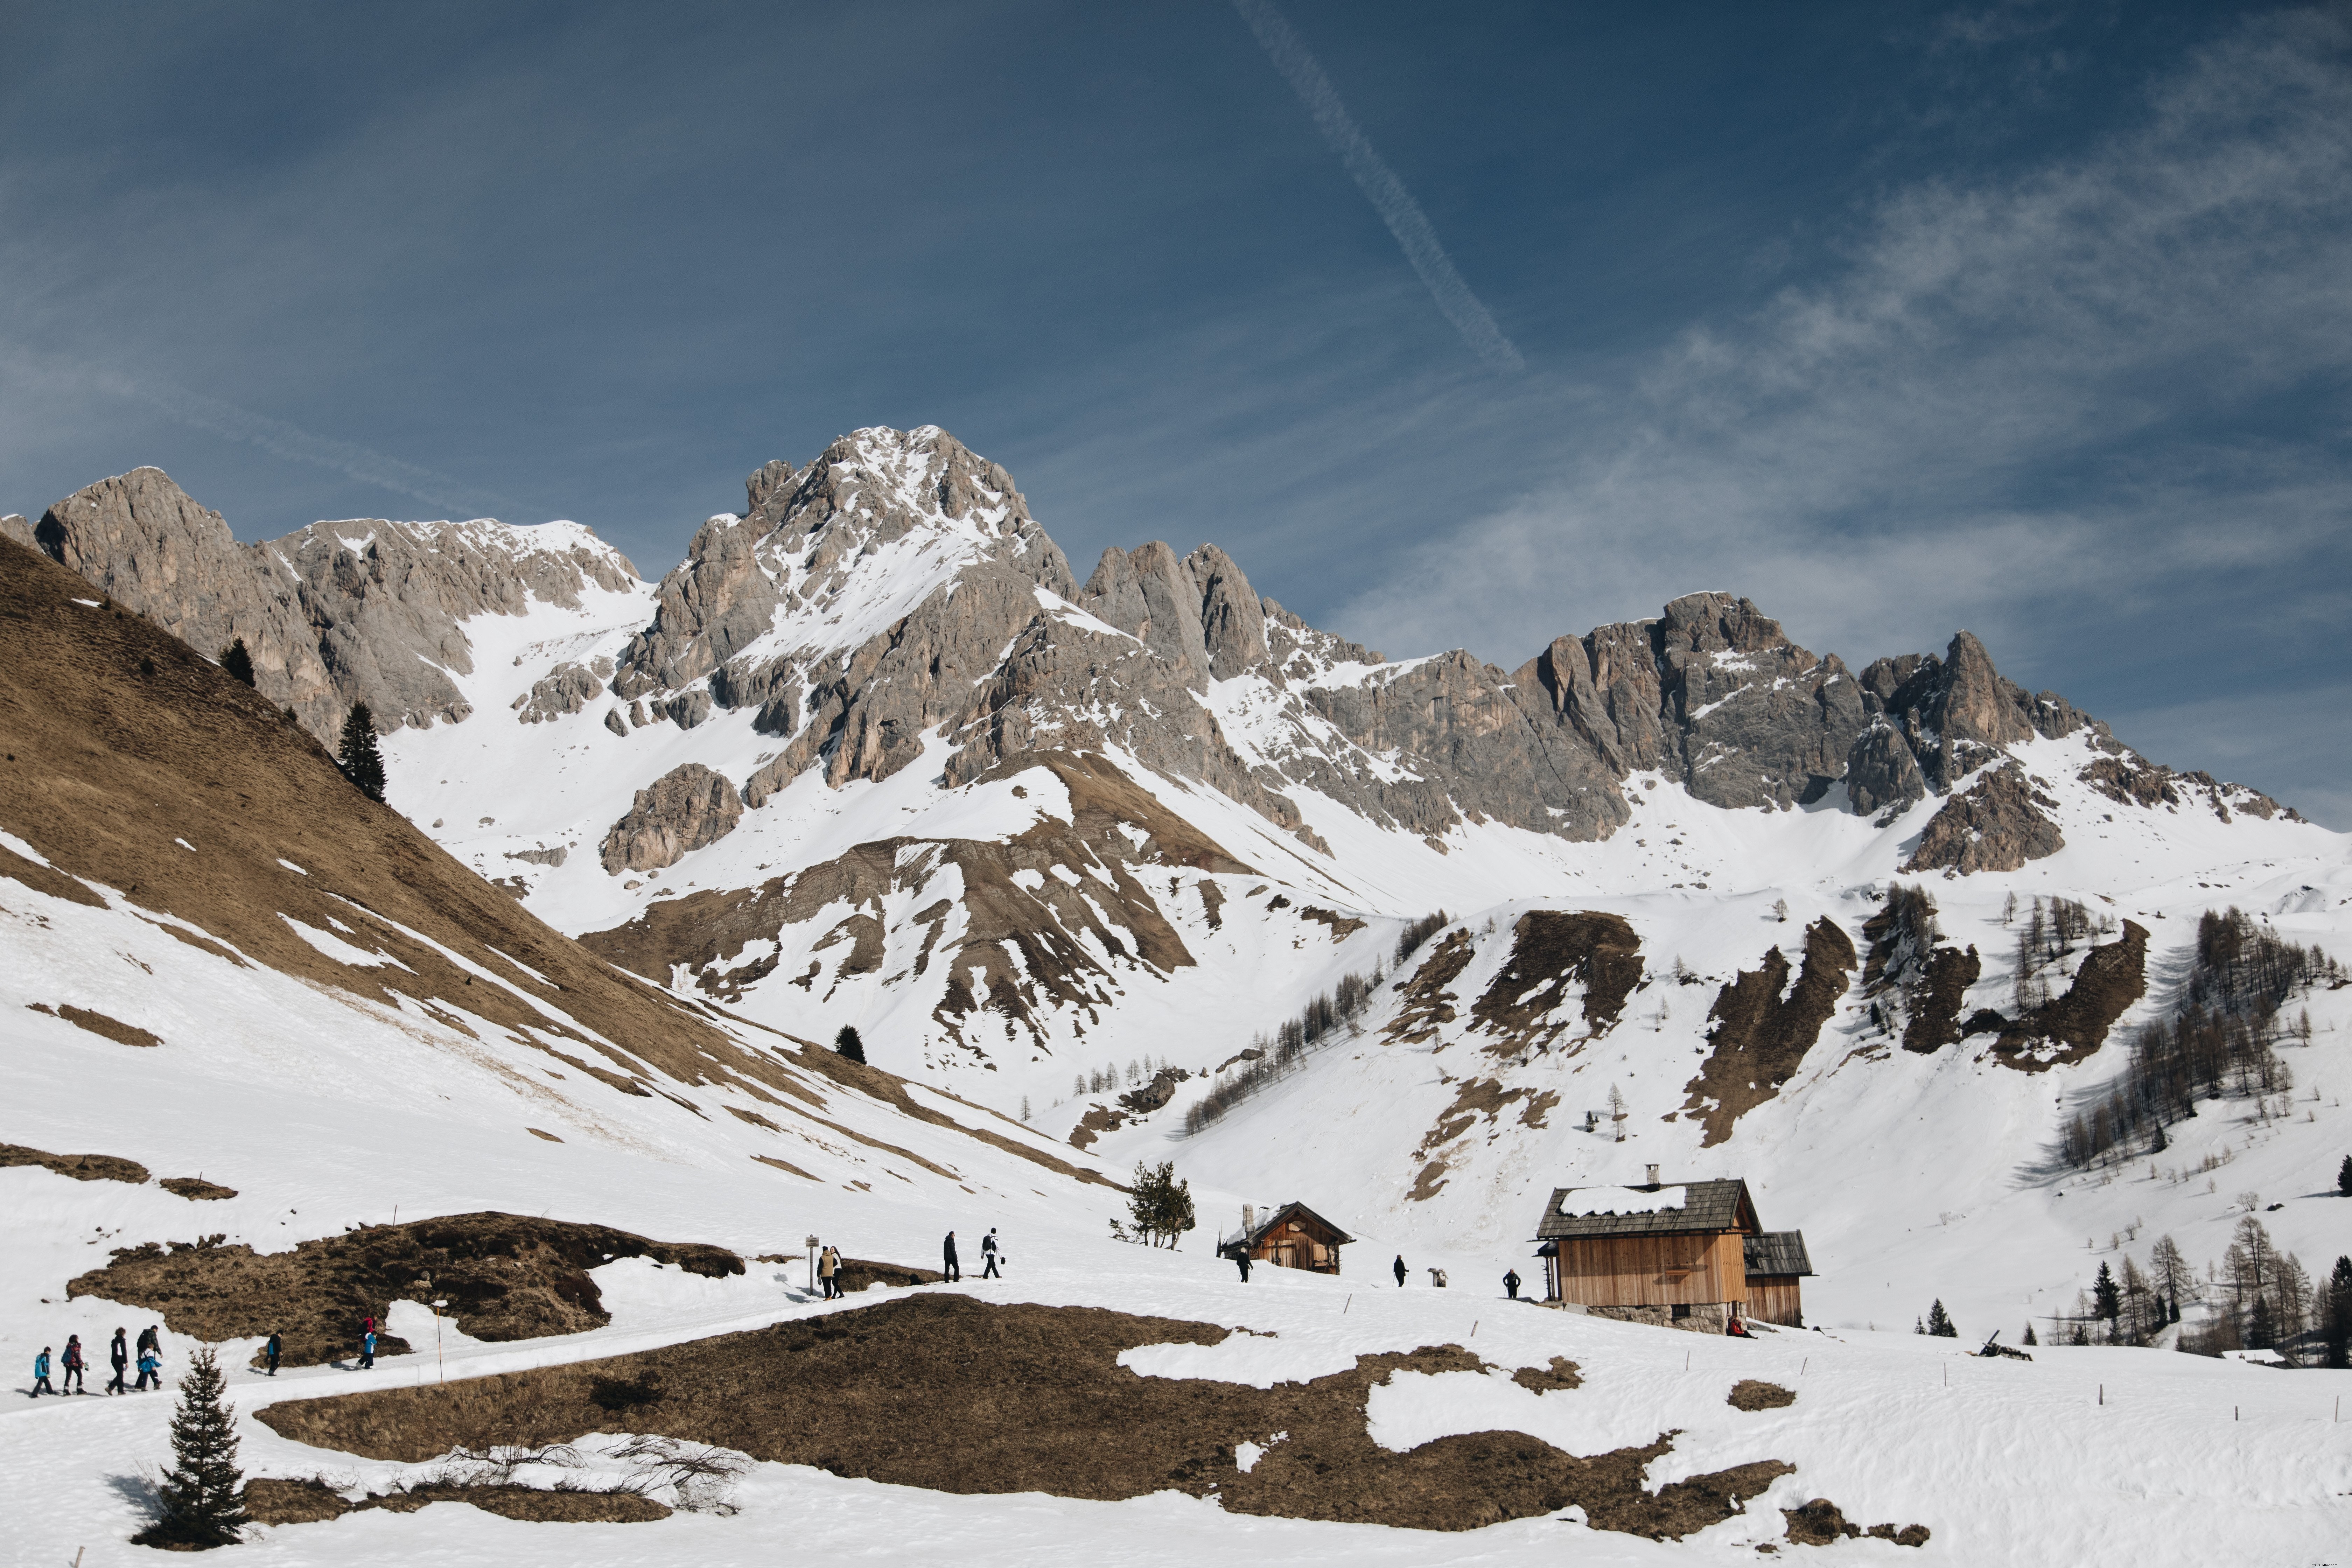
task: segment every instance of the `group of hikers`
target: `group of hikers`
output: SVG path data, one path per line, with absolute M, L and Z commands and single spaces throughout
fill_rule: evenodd
M 163 1389 L 159 1327 L 152 1325 L 140 1332 L 133 1348 L 126 1345 L 126 1329 L 115 1329 L 109 1353 L 114 1376 L 103 1388 L 106 1394 Z M 61 1388 L 51 1384 L 54 1348 L 46 1346 L 35 1356 L 32 1397 L 44 1395 L 87 1394 L 85 1354 L 79 1335 L 69 1335 L 61 1356 L 54 1361 L 60 1373 Z M 126 1381 L 134 1364 L 138 1374 L 135 1384 Z
M 828 1243 L 819 1250 L 814 1268 L 823 1300 L 834 1300 L 845 1295 L 844 1279 L 848 1267 L 835 1247 Z M 1000 1265 L 1004 1259 L 995 1227 L 990 1227 L 980 1246 L 984 1268 L 981 1279 L 1002 1279 Z M 943 1238 L 941 1282 L 960 1282 L 962 1278 L 956 1234 L 950 1230 Z

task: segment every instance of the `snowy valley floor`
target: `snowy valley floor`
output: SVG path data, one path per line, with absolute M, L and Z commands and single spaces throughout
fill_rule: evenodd
M 1493 1370 L 1391 1373 L 1368 1394 L 1370 1438 L 1400 1455 L 1454 1434 L 1517 1432 L 1581 1457 L 1674 1438 L 1645 1472 L 1649 1488 L 1769 1459 L 1793 1466 L 1740 1513 L 1676 1542 L 1589 1528 L 1579 1510 L 1446 1533 L 1255 1516 L 1171 1490 L 1110 1502 L 1026 1492 L 960 1494 L 841 1477 L 810 1466 L 759 1463 L 732 1484 L 732 1515 L 683 1510 L 651 1523 L 518 1522 L 457 1503 L 256 1530 L 236 1562 L 772 1563 L 781 1550 L 849 1560 L 919 1554 L 968 1563 L 1185 1563 L 1236 1555 L 1283 1562 L 1476 1563 L 1558 1552 L 1595 1563 L 1756 1561 L 1760 1547 L 1858 1562 L 2319 1563 L 2343 1561 L 2352 1532 L 2352 1428 L 2332 1419 L 2352 1374 L 2277 1371 L 2156 1351 L 2042 1348 L 2032 1364 L 1964 1357 L 1960 1342 L 1900 1334 L 1782 1331 L 1747 1342 L 1611 1323 L 1486 1296 L 1263 1270 L 1245 1287 L 1197 1249 L 1154 1253 L 1105 1242 L 995 1281 L 866 1292 L 838 1304 L 812 1299 L 800 1267 L 752 1266 L 745 1276 L 712 1281 L 633 1258 L 597 1270 L 612 1324 L 583 1334 L 498 1345 L 470 1341 L 445 1327 L 437 1362 L 429 1315 L 404 1304 L 391 1326 L 423 1348 L 367 1373 L 303 1368 L 269 1381 L 242 1368 L 252 1342 L 225 1347 L 248 1476 L 314 1476 L 377 1492 L 434 1468 L 312 1447 L 280 1437 L 255 1415 L 273 1403 L 423 1386 L 650 1350 L 779 1323 L 854 1316 L 864 1308 L 953 1293 L 979 1302 L 1084 1306 L 1252 1330 L 1211 1344 L 1165 1342 L 1126 1351 L 1118 1363 L 1139 1376 L 1270 1388 L 1347 1372 L 1360 1356 L 1457 1344 Z M 143 1481 L 165 1457 L 170 1399 L 151 1394 L 16 1405 L 0 1421 L 9 1563 L 132 1562 Z M 1927 1525 L 1932 1538 L 1917 1551 L 1864 1538 L 1818 1548 L 1790 1543 L 1782 1512 L 1827 1497 L 1855 1524 Z M 952 1442 L 956 1424 L 1019 1420 L 1018 1405 L 959 1410 L 940 1387 L 908 1386 L 910 1420 Z M 834 1387 L 784 1372 L 793 1419 L 820 1435 L 842 1415 Z M 1726 1402 L 1734 1384 L 1753 1377 L 1794 1392 L 1787 1407 L 1742 1412 Z M 1572 1361 L 1581 1385 L 1528 1388 L 1511 1373 Z M 1222 1440 L 1263 1466 L 1286 1438 L 1236 1428 Z M 622 1469 L 606 1439 L 580 1442 L 590 1474 Z M 143 1323 L 150 1315 L 83 1301 L 76 1314 Z M 187 1342 L 166 1335 L 172 1367 L 184 1367 Z

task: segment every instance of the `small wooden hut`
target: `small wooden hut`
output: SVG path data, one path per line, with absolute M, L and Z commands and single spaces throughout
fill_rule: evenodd
M 1812 1272 L 1801 1231 L 1765 1232 L 1743 1239 L 1749 1315 L 1758 1321 L 1795 1328 L 1803 1328 L 1800 1280 Z
M 1354 1239 L 1301 1203 L 1292 1202 L 1263 1215 L 1246 1215 L 1243 1228 L 1223 1237 L 1217 1249 L 1220 1257 L 1235 1258 L 1245 1254 L 1255 1262 L 1337 1275 L 1340 1272 L 1340 1248 Z
M 1537 1229 L 1538 1255 L 1545 1263 L 1547 1301 L 1580 1306 L 1598 1316 L 1722 1333 L 1733 1317 L 1747 1317 L 1750 1296 L 1746 1242 L 1763 1234 L 1745 1183 L 1738 1178 L 1676 1184 L 1659 1184 L 1653 1166 L 1651 1182 L 1638 1187 L 1555 1189 Z

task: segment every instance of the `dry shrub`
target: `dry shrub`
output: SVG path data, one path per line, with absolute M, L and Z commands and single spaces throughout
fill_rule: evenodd
M 1792 1405 L 1796 1398 L 1796 1393 L 1780 1385 L 1754 1379 L 1743 1379 L 1733 1387 L 1726 1403 L 1744 1413 Z

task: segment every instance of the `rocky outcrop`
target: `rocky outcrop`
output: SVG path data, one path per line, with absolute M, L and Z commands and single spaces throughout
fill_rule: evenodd
M 743 811 L 742 801 L 731 781 L 698 763 L 685 763 L 670 771 L 647 788 L 636 792 L 630 812 L 612 826 L 601 846 L 601 863 L 609 874 L 657 869 L 675 864 L 687 854 L 715 842 L 734 829 Z
M 38 547 L 118 601 L 209 656 L 241 637 L 255 665 L 257 689 L 323 738 L 334 735 L 353 701 L 366 700 L 382 730 L 461 721 L 472 711 L 446 671 L 471 672 L 472 647 L 460 624 L 477 614 L 520 614 L 533 600 L 575 606 L 590 586 L 618 592 L 637 581 L 628 561 L 574 523 L 514 530 L 489 521 L 462 523 L 320 522 L 266 544 L 239 544 L 221 514 L 199 506 L 160 469 L 145 467 L 89 487 L 50 507 L 35 531 Z
M 1928 792 L 1927 780 L 1907 741 L 1897 728 L 1881 719 L 1871 723 L 1855 740 L 1847 756 L 1844 781 L 1848 801 L 1857 815 L 1869 816 L 1883 810 L 1899 811 L 1926 798 Z
M 2065 844 L 2062 833 L 2041 807 L 2055 807 L 2057 802 L 2033 786 L 2020 765 L 2011 763 L 1984 773 L 1973 786 L 1948 801 L 1929 822 L 1904 870 L 1912 873 L 1943 868 L 1964 876 L 1981 871 L 2009 871 L 2057 852 Z
M 599 658 L 593 668 L 568 661 L 557 665 L 549 675 L 535 682 L 530 691 L 516 702 L 519 720 L 524 723 L 535 723 L 578 712 L 604 691 L 604 678 L 611 676 L 613 667 L 611 659 Z
M 1486 1049 L 1507 1056 L 1549 1050 L 1563 1033 L 1580 1022 L 1582 1029 L 1570 1047 L 1607 1033 L 1619 1020 L 1627 999 L 1644 976 L 1639 937 L 1622 914 L 1589 911 L 1531 910 L 1516 922 L 1510 956 L 1471 1010 L 1475 1020 L 1491 1038 Z M 1569 1015 L 1564 1006 L 1573 994 L 1581 995 L 1577 1015 Z
M 22 515 L 13 513 L 0 516 L 0 536 L 9 539 L 28 548 L 38 549 L 39 545 L 33 527 Z
M 2078 711 L 2052 691 L 2034 697 L 1999 675 L 1980 640 L 1962 630 L 1953 637 L 1944 657 L 1910 655 L 1875 660 L 1861 676 L 1866 709 L 1880 717 L 1906 741 L 1927 784 L 1940 794 L 1950 790 L 2000 750 L 2039 734 L 2055 739 L 2089 726 L 2102 742 L 2108 739 L 2105 727 Z
M 1850 937 L 1825 916 L 1806 930 L 1802 969 L 1784 998 L 1790 964 L 1776 946 L 1757 971 L 1741 973 L 1721 990 L 1708 1016 L 1716 1025 L 1707 1037 L 1708 1055 L 1698 1075 L 1689 1082 L 1684 1113 L 1704 1123 L 1703 1148 L 1725 1142 L 1739 1116 L 1769 1100 L 1793 1076 L 1846 990 L 1858 958 Z
M 1993 1058 L 2027 1073 L 2077 1061 L 2099 1048 L 2116 1020 L 2146 994 L 2146 960 L 2149 931 L 2134 921 L 2125 920 L 2117 942 L 2095 947 L 2086 954 L 2063 995 L 2047 1000 L 2020 1019 L 2001 1022 L 1993 1048 Z

